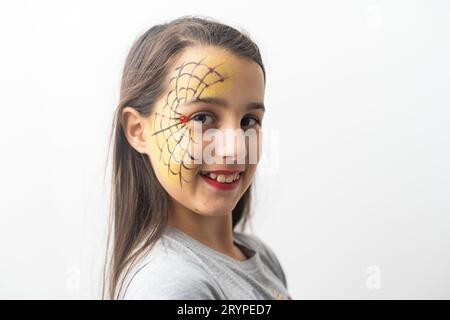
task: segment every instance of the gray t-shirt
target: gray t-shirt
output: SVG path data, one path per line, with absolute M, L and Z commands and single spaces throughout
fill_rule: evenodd
M 168 226 L 149 252 L 127 273 L 118 299 L 165 299 L 169 300 L 188 299 L 206 300 L 210 299 L 227 300 L 233 299 L 242 300 L 291 299 L 287 290 L 287 284 L 284 272 L 274 252 L 256 236 L 233 231 L 235 244 L 241 248 L 249 259 L 243 261 L 237 260 L 209 247 L 176 228 Z

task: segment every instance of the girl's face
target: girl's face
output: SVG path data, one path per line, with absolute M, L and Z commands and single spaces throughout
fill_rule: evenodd
M 254 61 L 236 56 L 216 47 L 192 47 L 185 50 L 174 62 L 168 80 L 168 90 L 156 103 L 154 111 L 148 119 L 146 131 L 147 142 L 145 151 L 149 156 L 157 177 L 161 184 L 177 204 L 201 215 L 214 216 L 229 214 L 251 183 L 261 154 L 261 124 L 264 114 L 264 77 L 261 67 Z

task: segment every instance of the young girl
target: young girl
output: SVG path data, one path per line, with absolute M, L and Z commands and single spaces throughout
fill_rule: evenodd
M 264 109 L 265 72 L 258 47 L 245 35 L 233 28 L 211 20 L 186 16 L 165 24 L 154 26 L 137 39 L 129 52 L 123 72 L 119 104 L 115 115 L 114 130 L 111 242 L 107 292 L 110 298 L 127 299 L 289 299 L 285 274 L 274 252 L 257 237 L 243 232 L 250 211 L 251 187 L 260 153 L 261 129 Z M 253 139 L 229 139 L 229 133 L 234 131 L 243 134 L 252 133 Z M 206 131 L 214 132 L 214 140 L 207 138 Z M 250 161 L 254 152 L 256 146 L 256 161 Z M 242 233 L 234 230 L 239 222 Z

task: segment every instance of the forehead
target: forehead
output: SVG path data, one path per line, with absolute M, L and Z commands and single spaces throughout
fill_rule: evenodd
M 239 97 L 251 99 L 262 100 L 264 93 L 264 76 L 261 67 L 255 62 L 247 58 L 242 58 L 230 53 L 223 49 L 215 47 L 189 47 L 175 60 L 170 71 L 169 82 L 169 86 L 171 90 L 176 96 L 179 103 L 189 101 L 195 97 Z

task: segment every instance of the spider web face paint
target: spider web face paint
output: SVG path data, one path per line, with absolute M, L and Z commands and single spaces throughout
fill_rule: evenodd
M 200 98 L 204 95 L 215 94 L 222 92 L 230 87 L 231 83 L 228 74 L 230 73 L 231 67 L 217 58 L 205 56 L 198 61 L 188 61 L 183 63 L 175 69 L 174 75 L 169 80 L 169 91 L 166 96 L 163 106 L 157 110 L 153 116 L 151 136 L 155 139 L 153 145 L 156 145 L 159 164 L 166 173 L 169 180 L 175 182 L 175 179 L 181 188 L 186 183 L 190 183 L 195 175 L 195 169 L 198 165 L 191 163 L 194 161 L 198 162 L 203 160 L 195 158 L 193 153 L 194 145 L 200 143 L 200 138 L 196 139 L 196 133 L 189 124 L 190 118 L 186 115 L 181 113 L 180 106 L 182 103 L 187 102 L 194 98 Z

